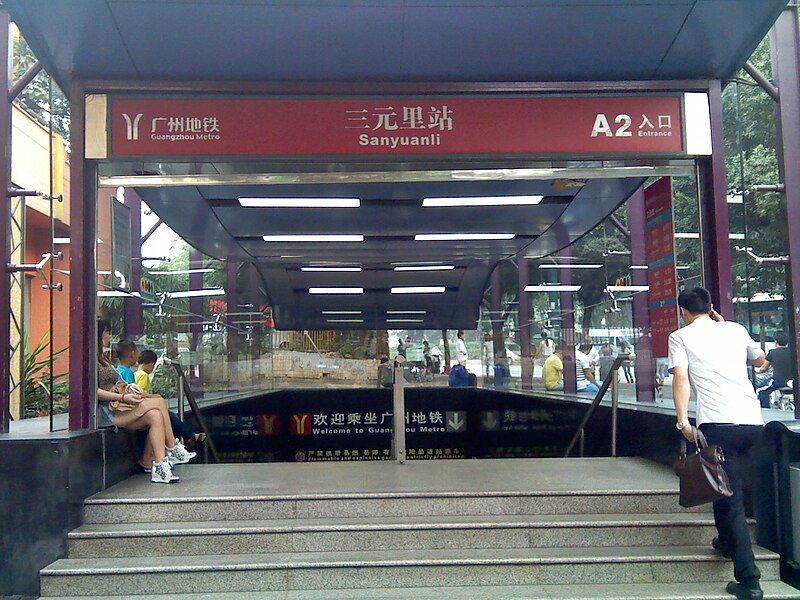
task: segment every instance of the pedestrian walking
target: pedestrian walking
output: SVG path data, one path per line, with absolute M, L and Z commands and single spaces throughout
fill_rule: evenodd
M 678 297 L 678 303 L 685 326 L 671 334 L 669 340 L 669 369 L 673 376 L 673 396 L 677 417 L 677 428 L 691 442 L 695 441 L 694 431 L 688 420 L 689 393 L 694 392 L 697 401 L 696 424 L 710 445 L 719 445 L 725 453 L 724 469 L 728 476 L 733 495 L 714 502 L 713 509 L 718 536 L 711 545 L 725 556 L 733 559 L 735 580 L 728 584 L 727 591 L 741 600 L 759 600 L 764 597 L 760 587 L 760 570 L 756 567 L 743 501 L 743 464 L 751 450 L 760 440 L 764 423 L 759 402 L 748 376 L 747 363 L 757 366 L 764 364 L 764 353 L 745 328 L 736 323 L 727 322 L 712 308 L 709 291 L 699 287 L 682 291 Z

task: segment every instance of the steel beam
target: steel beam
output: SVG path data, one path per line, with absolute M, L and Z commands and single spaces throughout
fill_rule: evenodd
M 143 245 L 155 232 L 163 223 L 163 220 L 159 218 L 156 222 L 141 238 L 141 245 Z
M 141 238 L 141 199 L 133 188 L 126 188 L 125 193 L 125 205 L 130 208 L 131 224 L 131 291 L 141 291 L 142 266 L 141 255 L 141 250 L 143 242 Z M 142 302 L 139 298 L 126 297 L 124 301 L 124 332 L 125 338 L 140 337 L 144 332 L 144 324 Z
M 564 393 L 577 394 L 577 376 L 575 358 L 575 350 L 576 338 L 575 333 L 574 294 L 569 292 L 559 292 L 562 338 L 561 342 L 563 355 L 562 361 L 563 365 Z M 572 283 L 573 278 L 571 269 L 559 269 L 559 283 L 568 285 Z M 559 252 L 558 256 L 568 260 L 573 257 L 573 248 L 569 246 Z
M 763 73 L 748 60 L 743 68 L 753 79 L 774 101 L 779 102 L 779 89 L 771 83 Z
M 788 320 L 791 343 L 795 389 L 800 381 L 800 353 L 797 346 L 800 333 L 800 58 L 800 30 L 798 26 L 798 8 L 796 4 L 789 6 L 782 12 L 771 31 L 771 45 L 773 78 L 780 91 L 780 101 L 777 105 L 776 118 L 780 151 L 779 162 L 785 193 L 784 197 L 788 227 L 789 260 L 787 289 L 789 313 Z M 800 407 L 795 401 L 795 419 L 800 418 Z
M 709 98 L 711 117 L 712 157 L 697 159 L 701 258 L 702 278 L 704 286 L 709 290 L 715 308 L 727 318 L 733 318 L 732 281 L 732 271 L 729 235 L 729 226 L 724 148 L 722 98 L 720 81 L 715 81 L 709 86 Z
M 10 371 L 11 353 L 11 275 L 4 269 L 0 278 L 0 433 L 8 432 L 10 419 L 10 397 L 11 375 Z M 7 85 L 4 83 L 2 93 L 7 97 L 0 100 L 0 190 L 7 190 L 10 186 L 11 144 L 11 106 L 8 98 Z M 0 206 L 0 265 L 5 265 L 11 262 L 10 250 L 11 246 L 11 204 L 8 197 L 3 197 Z M 5 82 L 9 81 L 10 47 L 10 18 L 6 9 L 0 5 L 0 81 Z
M 491 308 L 490 315 L 492 328 L 493 348 L 493 365 L 499 364 L 498 358 L 502 355 L 505 357 L 505 347 L 502 330 L 502 289 L 500 273 L 501 261 L 495 265 L 490 277 L 491 286 L 490 295 Z
M 654 362 L 652 354 L 652 339 L 649 300 L 649 292 L 633 294 L 633 326 L 635 333 L 635 360 L 634 369 L 636 392 L 637 402 L 655 402 Z M 631 264 L 642 265 L 647 264 L 646 240 L 645 196 L 643 188 L 639 188 L 629 199 L 627 204 L 628 224 L 630 228 Z M 637 270 L 631 271 L 631 281 L 633 285 L 648 285 L 647 270 Z
M 8 102 L 14 101 L 19 95 L 43 69 L 43 64 L 38 60 L 30 67 L 26 71 L 11 87 L 8 94 Z
M 319 172 L 304 172 L 221 174 L 150 175 L 125 175 L 105 176 L 100 178 L 100 187 L 171 187 L 232 185 L 340 184 L 426 182 L 504 181 L 568 179 L 608 179 L 671 176 L 684 176 L 692 173 L 691 167 L 676 165 L 653 166 L 649 165 L 602 167 L 598 162 L 598 167 L 507 168 L 485 169 L 448 169 L 442 170 L 420 169 L 414 170 L 408 168 L 396 171 L 350 171 L 345 173 Z
M 520 356 L 521 364 L 521 379 L 522 387 L 526 389 L 532 388 L 534 373 L 534 368 L 532 356 L 532 348 L 530 318 L 530 297 L 524 290 L 528 283 L 529 273 L 529 260 L 521 256 L 518 260 L 518 280 L 519 290 L 518 294 L 519 302 L 518 309 Z
M 227 313 L 237 312 L 238 301 L 237 288 L 237 278 L 239 263 L 227 261 L 226 266 L 226 293 Z M 227 345 L 228 361 L 231 373 L 235 372 L 238 358 L 236 348 L 237 334 L 233 328 L 229 327 L 227 330 Z
M 70 96 L 71 110 L 70 134 L 71 139 L 70 206 L 70 276 L 71 290 L 69 328 L 70 351 L 69 406 L 69 425 L 71 431 L 94 427 L 97 383 L 96 372 L 96 300 L 97 294 L 96 265 L 97 213 L 97 166 L 95 162 L 85 160 L 85 89 L 80 81 L 74 83 Z

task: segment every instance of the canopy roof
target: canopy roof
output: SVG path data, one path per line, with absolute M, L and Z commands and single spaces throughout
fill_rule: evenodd
M 298 82 L 313 90 L 314 84 L 356 82 L 361 93 L 378 93 L 393 81 L 392 94 L 402 93 L 403 82 L 434 92 L 455 81 L 473 94 L 503 82 L 594 82 L 725 79 L 741 67 L 786 4 L 785 0 L 416 0 L 310 0 L 302 2 L 227 0 L 3 0 L 32 49 L 65 90 L 75 79 L 94 80 L 93 91 L 103 91 L 103 81 L 196 82 Z M 132 175 L 136 173 L 212 175 L 205 184 L 164 187 L 133 187 L 160 216 L 192 245 L 212 256 L 256 262 L 279 329 L 389 327 L 412 328 L 473 328 L 490 271 L 499 259 L 515 256 L 542 257 L 553 253 L 585 234 L 625 200 L 644 180 L 645 174 L 603 174 L 603 162 L 546 162 L 547 167 L 588 167 L 590 172 L 566 182 L 542 177 L 434 182 L 426 179 L 430 170 L 527 167 L 538 163 L 494 157 L 492 165 L 443 159 L 431 166 L 415 161 L 360 165 L 335 160 L 310 166 L 307 161 L 220 163 L 208 157 L 159 161 L 151 164 L 110 162 L 103 167 L 105 175 Z M 303 172 L 342 173 L 387 172 L 385 179 L 359 184 L 341 176 L 335 183 L 307 181 L 274 189 L 257 183 L 228 185 L 214 175 Z M 311 212 L 307 209 L 241 208 L 238 197 L 360 197 L 361 208 Z M 423 197 L 543 195 L 538 206 L 447 208 L 422 207 Z M 364 234 L 364 242 L 301 244 L 263 241 L 264 234 L 354 233 Z M 506 240 L 423 242 L 412 239 L 417 233 L 514 233 Z M 308 294 L 309 287 L 363 286 L 365 294 L 326 296 Z M 391 287 L 445 285 L 444 294 L 391 294 Z M 345 273 L 300 271 L 306 265 L 357 265 L 362 271 Z M 453 265 L 453 270 L 422 272 L 395 271 L 402 263 Z M 391 172 L 417 172 L 416 178 L 393 177 Z M 624 165 L 656 165 L 645 161 L 628 161 Z M 337 319 L 331 311 L 350 311 Z
M 64 87 L 73 79 L 293 81 L 585 81 L 719 79 L 732 75 L 743 64 L 785 6 L 786 0 L 497 0 L 311 0 L 300 2 L 262 0 L 8 0 L 4 1 L 36 54 Z

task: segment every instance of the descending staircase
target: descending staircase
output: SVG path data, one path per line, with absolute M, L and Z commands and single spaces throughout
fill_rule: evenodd
M 42 597 L 171 598 L 298 600 L 341 599 L 486 600 L 615 598 L 624 599 L 725 599 L 733 565 L 708 547 L 715 528 L 708 512 L 687 512 L 678 507 L 674 478 L 666 479 L 662 468 L 640 461 L 624 463 L 625 480 L 602 458 L 562 462 L 560 469 L 586 469 L 585 481 L 559 485 L 553 461 L 541 461 L 544 471 L 536 471 L 534 461 L 466 461 L 450 463 L 318 465 L 225 465 L 184 467 L 180 484 L 156 487 L 140 477 L 85 501 L 85 524 L 69 535 L 70 557 L 55 562 L 41 572 Z M 778 556 L 757 547 L 757 557 L 767 598 L 800 599 L 800 592 L 780 582 Z M 227 473 L 228 486 L 208 487 L 222 469 L 239 469 L 239 480 Z M 494 472 L 514 473 L 514 462 L 523 481 L 504 486 Z M 456 469 L 434 487 L 435 469 Z M 459 477 L 473 481 L 457 490 Z M 652 471 L 663 477 L 654 486 Z

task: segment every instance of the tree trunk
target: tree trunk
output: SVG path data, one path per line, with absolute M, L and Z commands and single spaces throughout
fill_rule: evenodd
M 588 307 L 584 307 L 582 322 L 582 336 L 585 340 L 585 338 L 589 337 L 589 331 L 591 327 L 592 313 L 593 315 L 594 307 L 592 306 Z

